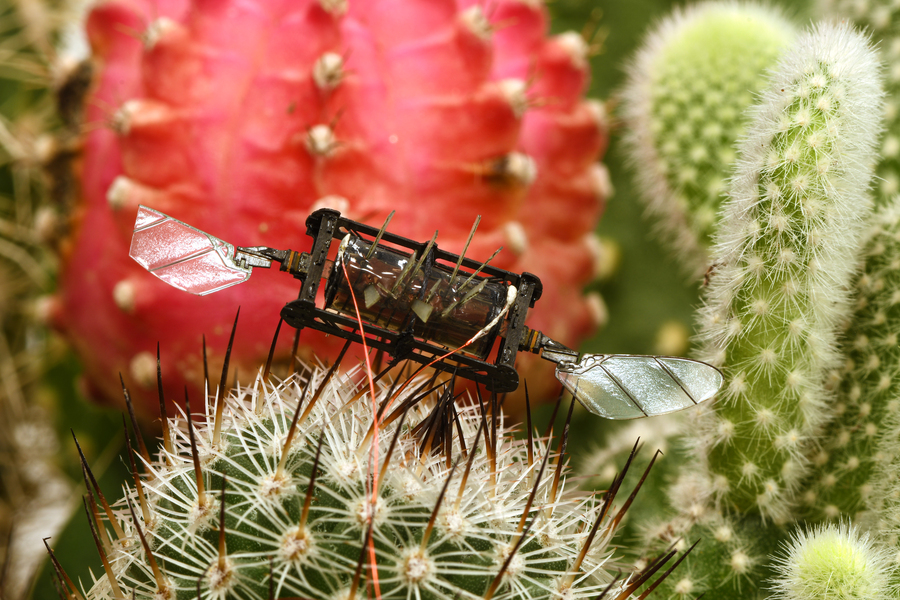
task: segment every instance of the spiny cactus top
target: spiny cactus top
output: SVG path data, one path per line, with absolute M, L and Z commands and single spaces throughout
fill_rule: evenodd
M 657 227 L 677 251 L 677 258 L 688 274 L 697 275 L 707 268 L 708 249 L 714 232 L 718 210 L 735 157 L 734 146 L 745 129 L 745 112 L 766 83 L 764 75 L 796 35 L 795 27 L 775 8 L 749 3 L 707 1 L 674 11 L 650 33 L 628 70 L 628 83 L 623 92 L 623 112 L 628 124 L 626 140 L 639 188 Z
M 144 278 L 126 254 L 138 203 L 147 204 L 245 245 L 268 244 L 287 248 L 303 234 L 304 220 L 321 198 L 340 194 L 347 202 L 335 207 L 356 220 L 381 222 L 392 209 L 397 232 L 410 237 L 429 239 L 437 228 L 446 249 L 460 252 L 475 215 L 483 215 L 477 255 L 485 256 L 504 245 L 494 264 L 506 269 L 535 272 L 549 284 L 538 319 L 541 330 L 573 347 L 594 328 L 599 313 L 580 290 L 593 274 L 592 234 L 610 187 L 605 169 L 596 162 L 606 145 L 604 106 L 582 98 L 589 79 L 588 46 L 577 33 L 548 36 L 547 9 L 533 0 L 500 0 L 485 7 L 472 0 L 405 0 L 392 3 L 332 0 L 225 1 L 113 0 L 95 4 L 86 21 L 95 75 L 84 106 L 82 150 L 69 235 L 58 243 L 63 257 L 59 291 L 51 316 L 84 360 L 87 382 L 94 394 L 119 401 L 114 378 L 121 371 L 132 384 L 139 411 L 156 412 L 152 353 L 157 341 L 169 350 L 167 395 L 177 397 L 186 383 L 198 391 L 203 371 L 195 356 L 200 331 L 206 332 L 211 357 L 222 356 L 234 307 L 243 305 L 247 318 L 236 343 L 234 361 L 249 368 L 263 360 L 282 299 L 296 292 L 293 282 L 272 279 L 272 295 L 239 288 L 225 292 L 230 299 L 218 308 Z M 315 346 L 323 356 L 338 349 L 318 335 L 302 339 L 301 354 Z
M 209 406 L 195 424 L 175 417 L 164 430 L 164 446 L 131 490 L 107 512 L 113 532 L 96 515 L 93 490 L 88 504 L 99 526 L 95 531 L 107 575 L 94 582 L 87 599 L 234 599 L 301 598 L 350 600 L 363 597 L 391 599 L 498 598 L 627 598 L 647 576 L 627 577 L 614 584 L 615 564 L 609 543 L 622 514 L 610 504 L 620 478 L 605 498 L 565 491 L 563 459 L 551 452 L 546 440 L 514 441 L 505 427 L 496 396 L 459 406 L 450 385 L 426 378 L 373 381 L 361 368 L 344 374 L 312 368 L 272 387 L 259 377 L 253 387 L 238 389 L 225 400 Z
M 827 419 L 825 375 L 838 361 L 835 330 L 847 309 L 847 290 L 855 264 L 864 220 L 868 218 L 871 204 L 867 192 L 880 124 L 881 95 L 878 60 L 864 37 L 846 25 L 820 25 L 803 35 L 780 61 L 769 86 L 754 109 L 739 157 L 714 256 L 713 272 L 701 318 L 706 357 L 726 370 L 726 389 L 705 422 L 700 442 L 709 467 L 712 488 L 724 509 L 759 510 L 765 517 L 783 519 L 805 469 L 805 454 L 818 427 Z

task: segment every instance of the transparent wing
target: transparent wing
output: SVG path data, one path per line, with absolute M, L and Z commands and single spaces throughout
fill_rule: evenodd
M 243 282 L 251 275 L 251 267 L 239 265 L 234 259 L 235 249 L 233 245 L 199 230 L 160 212 L 143 205 L 139 207 L 129 255 L 154 275 L 174 287 L 198 295 L 206 295 Z
M 559 363 L 555 374 L 565 388 L 592 413 L 610 419 L 631 419 L 664 414 L 690 407 L 712 398 L 722 385 L 723 379 L 721 371 L 705 363 L 682 358 L 628 355 L 601 355 L 587 354 L 577 363 Z

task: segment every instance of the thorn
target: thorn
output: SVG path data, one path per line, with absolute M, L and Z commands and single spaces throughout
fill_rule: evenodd
M 632 503 L 646 479 L 654 464 L 657 457 L 661 454 L 661 450 L 657 450 L 648 465 L 639 481 L 635 486 L 625 503 L 613 519 L 612 524 L 612 528 L 617 528 L 621 520 Z
M 225 573 L 227 565 L 226 563 L 227 555 L 225 535 L 225 526 L 226 488 L 227 476 L 223 475 L 220 499 L 220 515 L 218 549 L 219 554 L 218 559 L 218 568 L 221 573 Z
M 543 435 L 544 438 L 549 438 L 551 437 L 556 417 L 566 388 L 563 388 L 558 396 L 552 413 L 549 419 L 547 427 Z
M 366 534 L 363 540 L 360 553 L 352 582 L 351 587 L 347 596 L 347 600 L 355 600 L 360 581 L 363 568 L 366 550 L 372 535 L 374 523 L 374 519 L 370 519 L 366 530 Z
M 457 274 L 462 262 L 481 220 L 481 215 L 478 215 L 475 220 L 472 227 L 466 243 L 461 253 L 450 278 L 449 283 L 450 287 L 452 288 Z
M 458 511 L 463 497 L 471 467 L 472 467 L 480 439 L 485 427 L 485 421 L 482 414 L 482 419 L 472 444 L 472 449 L 469 455 L 464 473 L 462 477 L 460 486 L 454 506 L 454 510 Z
M 665 564 L 678 552 L 672 550 L 660 560 L 650 565 L 639 574 L 638 578 L 629 583 L 618 595 L 615 600 L 625 600 L 631 597 L 631 594 L 648 580 Z
M 513 558 L 523 543 L 535 521 L 533 518 L 516 542 L 488 589 L 483 598 L 483 600 L 491 600 L 503 577 Z
M 144 522 L 149 524 L 151 521 L 148 506 L 143 491 L 143 485 L 137 470 L 136 464 L 134 458 L 134 453 L 126 421 L 124 415 L 122 415 L 123 425 L 126 443 L 126 453 L 128 457 L 132 475 L 135 483 L 136 492 L 138 497 L 142 512 Z
M 224 409 L 226 393 L 226 389 L 230 359 L 240 311 L 240 307 L 238 307 L 229 340 L 226 350 L 219 387 L 217 389 L 215 399 L 215 412 L 214 429 L 212 443 L 214 447 L 218 447 L 220 441 L 222 418 Z
M 613 579 L 601 592 L 594 600 L 603 600 L 615 584 L 620 580 L 622 573 L 618 572 Z
M 457 437 L 459 441 L 461 456 L 464 460 L 468 458 L 468 452 L 457 409 L 455 402 L 450 405 L 453 421 L 456 425 Z
M 48 537 L 42 540 L 48 553 L 57 576 L 63 581 L 68 588 L 65 590 L 67 598 L 75 598 L 79 600 L 84 600 L 77 587 L 68 576 L 58 560 L 47 542 L 50 538 Z
M 564 456 L 566 451 L 571 420 L 576 399 L 572 398 L 560 442 L 560 446 L 557 459 L 557 467 L 555 472 L 554 479 L 550 494 L 550 503 L 547 515 L 548 517 L 552 516 L 554 505 L 557 500 L 557 493 L 564 463 Z
M 157 595 L 160 597 L 168 597 L 169 592 L 169 588 L 153 554 L 135 514 L 130 498 L 126 495 L 126 500 L 132 519 L 133 524 L 138 534 L 146 556 L 154 575 L 157 585 Z
M 387 227 L 392 219 L 396 211 L 392 210 L 390 214 L 387 217 L 371 245 L 365 257 L 365 260 L 369 260 L 374 253 L 382 237 L 385 232 Z
M 699 538 L 691 547 L 682 554 L 669 569 L 637 598 L 637 600 L 643 600 L 661 583 L 670 575 L 700 542 Z
M 97 481 L 89 467 L 83 452 L 73 430 L 70 430 L 76 445 L 82 464 L 83 470 L 97 494 L 100 500 L 108 519 L 113 527 L 117 537 L 120 541 L 126 539 L 125 535 L 114 515 L 99 486 Z M 88 483 L 86 479 L 86 487 Z
M 347 340 L 336 360 L 317 389 L 313 397 L 308 404 L 301 417 L 301 423 L 306 419 L 309 414 L 340 365 L 348 349 L 352 343 L 352 340 Z
M 157 381 L 163 440 L 165 449 L 171 465 L 172 458 L 174 455 L 174 450 L 172 444 L 172 436 L 169 425 L 167 414 L 162 382 L 160 352 L 160 345 L 158 341 L 157 346 Z
M 265 365 L 263 376 L 263 382 L 267 381 L 269 376 L 274 356 L 276 345 L 281 327 L 284 321 L 283 317 L 280 318 L 274 334 Z
M 438 497 L 421 540 L 420 549 L 424 552 L 433 529 L 439 510 L 441 506 L 450 482 L 458 465 L 457 461 L 451 468 Z
M 517 532 L 519 535 L 523 531 L 525 522 L 533 504 L 533 502 L 540 484 L 544 471 L 550 456 L 549 446 L 543 459 L 537 475 L 535 484 L 533 486 L 528 499 L 519 523 L 517 527 Z
M 476 386 L 476 395 L 479 402 L 481 417 L 482 423 L 481 421 L 480 430 L 484 428 L 485 440 L 485 449 L 491 466 L 490 479 L 492 491 L 496 491 L 496 461 L 494 453 L 494 449 L 491 443 L 490 434 L 487 429 L 486 415 L 483 400 L 481 395 L 480 386 Z
M 302 404 L 302 396 L 293 415 L 292 421 L 285 440 L 280 461 L 276 471 L 276 478 L 280 478 L 284 477 L 284 470 L 286 463 L 288 454 L 297 430 L 298 425 L 304 421 L 310 412 L 332 377 L 338 368 L 347 350 L 352 342 L 347 340 L 338 357 L 317 389 L 313 397 L 307 404 L 306 408 L 301 415 L 300 411 Z
M 205 333 L 202 336 L 203 357 L 204 379 L 205 390 L 204 391 L 204 397 L 208 399 L 208 394 L 210 386 L 207 353 L 207 348 L 205 338 Z
M 296 374 L 297 360 L 297 354 L 299 346 L 300 329 L 295 329 L 294 335 L 292 343 L 291 358 L 291 375 Z
M 407 406 L 404 410 L 397 425 L 386 453 L 384 459 L 381 470 L 379 474 L 379 483 L 384 480 L 388 466 L 389 465 L 403 426 L 408 411 L 411 406 Z M 379 490 L 375 489 L 373 492 L 373 496 L 378 497 Z
M 126 404 L 132 424 L 138 443 L 139 451 L 146 462 L 144 463 L 146 472 L 146 465 L 153 463 L 145 444 L 137 422 L 132 401 L 129 392 L 124 383 L 121 372 L 120 371 L 119 376 Z
M 325 435 L 323 430 L 320 435 L 313 464 L 301 514 L 299 524 L 301 530 L 305 529 L 306 524 L 315 486 L 315 482 L 317 475 L 321 451 Z
M 107 554 L 102 545 L 93 521 L 91 517 L 91 511 L 88 506 L 87 499 L 83 496 L 83 502 L 92 536 L 101 559 L 105 573 L 112 589 L 114 598 L 123 597 L 122 592 L 111 568 Z
M 530 406 L 530 401 L 527 383 L 527 378 L 524 381 L 524 388 L 526 408 L 527 445 L 528 467 L 531 468 L 534 463 L 533 431 L 532 416 Z
M 185 385 L 185 402 L 187 413 L 187 424 L 190 442 L 192 459 L 193 463 L 198 494 L 197 500 L 199 508 L 205 508 L 208 502 L 203 479 L 196 442 L 194 430 L 192 422 L 192 417 L 187 388 Z

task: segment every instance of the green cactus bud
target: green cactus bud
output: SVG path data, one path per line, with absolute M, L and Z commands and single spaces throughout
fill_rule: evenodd
M 896 597 L 889 583 L 891 570 L 888 552 L 873 541 L 868 534 L 861 534 L 855 526 L 844 524 L 827 524 L 794 533 L 782 556 L 776 562 L 777 575 L 773 582 L 773 600 L 885 600 Z
M 758 512 L 766 519 L 785 520 L 808 465 L 805 457 L 815 432 L 828 418 L 825 375 L 839 363 L 835 329 L 848 310 L 847 292 L 861 241 L 862 224 L 869 215 L 871 203 L 866 193 L 880 124 L 881 95 L 878 61 L 866 38 L 845 25 L 822 25 L 801 36 L 781 59 L 759 104 L 753 109 L 747 135 L 739 149 L 739 156 L 714 255 L 714 271 L 700 314 L 705 358 L 723 367 L 726 375 L 725 390 L 702 422 L 698 445 L 708 465 L 710 484 L 720 507 Z
M 745 112 L 766 83 L 765 74 L 796 35 L 795 27 L 775 8 L 748 3 L 710 2 L 675 11 L 650 34 L 630 66 L 628 82 L 623 94 L 623 114 L 630 128 L 625 139 L 643 198 L 662 235 L 677 250 L 679 262 L 694 276 L 707 268 L 707 256 L 727 178 L 735 158 L 734 146 L 746 126 Z

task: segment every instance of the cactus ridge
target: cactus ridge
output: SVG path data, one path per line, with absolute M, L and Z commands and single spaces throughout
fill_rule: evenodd
M 609 543 L 620 517 L 610 510 L 611 494 L 602 503 L 596 495 L 565 492 L 547 440 L 513 441 L 495 404 L 485 415 L 476 404 L 455 406 L 451 385 L 420 379 L 379 383 L 375 406 L 393 398 L 381 416 L 377 437 L 370 438 L 373 410 L 368 381 L 359 367 L 328 381 L 322 369 L 312 367 L 273 386 L 258 377 L 253 387 L 237 388 L 227 399 L 218 442 L 212 405 L 188 426 L 184 414 L 169 421 L 169 440 L 141 478 L 143 492 L 131 488 L 113 509 L 123 534 L 107 551 L 116 586 L 105 576 L 95 581 L 86 598 L 190 599 L 199 598 L 353 598 L 357 588 L 376 586 L 381 598 L 595 598 L 613 582 L 616 564 Z M 278 467 L 294 414 L 301 414 L 282 475 Z M 610 588 L 608 598 L 626 598 L 629 593 L 621 581 Z M 203 490 L 198 489 L 195 467 L 202 471 Z M 141 517 L 142 496 L 146 496 L 147 517 Z M 312 502 L 304 507 L 310 486 Z M 147 538 L 150 554 L 139 539 Z
M 748 133 L 740 147 L 739 158 L 715 253 L 714 272 L 700 316 L 705 358 L 725 368 L 727 389 L 704 421 L 700 444 L 708 464 L 710 482 L 721 507 L 758 512 L 764 517 L 784 521 L 808 466 L 806 457 L 814 443 L 813 436 L 828 418 L 825 374 L 839 363 L 835 330 L 848 305 L 847 293 L 870 204 L 867 192 L 879 128 L 881 94 L 878 63 L 865 38 L 847 26 L 820 24 L 798 39 L 773 74 L 771 84 L 752 113 Z

